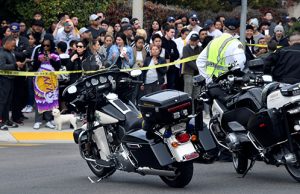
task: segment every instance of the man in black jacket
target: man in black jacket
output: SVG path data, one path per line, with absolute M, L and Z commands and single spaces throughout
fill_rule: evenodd
M 172 40 L 174 38 L 175 34 L 175 28 L 167 25 L 165 29 L 165 35 L 162 39 L 162 48 L 164 48 L 170 55 L 170 62 L 173 62 L 179 58 L 179 51 L 178 51 L 176 43 Z M 167 88 L 170 89 L 179 89 L 179 78 L 180 73 L 179 68 L 175 67 L 177 66 L 171 65 L 173 66 L 169 66 L 167 74 Z
M 13 92 L 14 82 L 14 77 L 12 76 L 0 75 L 0 115 L 1 119 L 0 126 L 0 130 L 7 130 L 7 128 L 6 123 L 9 122 L 9 109 L 11 102 Z M 21 69 L 26 64 L 21 62 L 16 62 L 16 60 L 15 56 L 13 52 L 16 46 L 16 41 L 11 35 L 3 40 L 3 48 L 0 49 L 0 70 L 11 70 L 15 71 Z
M 279 49 L 273 53 L 268 57 L 265 60 L 265 65 L 264 72 L 267 73 L 271 73 L 275 81 L 292 84 L 300 82 L 300 57 L 299 59 L 300 51 L 300 32 L 294 32 L 290 37 L 289 42 L 290 46 L 280 49 Z

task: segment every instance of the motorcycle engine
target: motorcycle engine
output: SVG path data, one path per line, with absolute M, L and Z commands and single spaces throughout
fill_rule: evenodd
M 120 146 L 117 151 L 112 155 L 114 155 L 116 160 L 117 160 L 118 168 L 120 170 L 128 172 L 134 172 L 136 169 L 135 164 L 131 157 L 129 152 L 123 144 L 120 144 Z

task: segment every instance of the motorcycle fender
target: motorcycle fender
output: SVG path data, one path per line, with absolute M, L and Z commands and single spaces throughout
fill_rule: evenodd
M 93 139 L 97 145 L 102 160 L 104 160 L 108 161 L 108 157 L 110 153 L 110 151 L 106 136 L 105 129 L 102 127 L 100 127 L 92 132 L 94 133 L 93 138 Z
M 172 144 L 173 142 L 177 142 L 177 141 L 174 135 L 173 135 L 165 141 L 167 141 L 167 144 L 173 156 L 177 162 L 183 162 L 191 160 L 199 157 L 199 155 L 195 149 L 195 148 L 191 141 L 189 141 L 185 143 L 179 144 L 178 147 L 173 147 Z

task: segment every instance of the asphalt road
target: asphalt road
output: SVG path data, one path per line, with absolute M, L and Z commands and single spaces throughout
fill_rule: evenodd
M 113 176 L 98 183 L 93 184 L 89 181 L 88 176 L 95 178 L 85 163 L 80 157 L 78 152 L 77 145 L 73 144 L 56 144 L 26 145 L 6 145 L 0 143 L 0 194 L 79 194 L 83 193 L 92 194 L 125 193 L 123 194 L 152 193 L 194 193 L 215 194 L 256 193 L 271 194 L 281 193 L 298 194 L 300 189 L 300 183 L 295 182 L 286 171 L 284 167 L 280 167 L 268 166 L 261 162 L 256 163 L 252 171 L 244 178 L 234 173 L 233 168 L 231 163 L 227 163 L 217 162 L 213 164 L 194 164 L 195 169 L 193 179 L 189 185 L 183 189 L 174 189 L 167 186 L 156 176 L 143 176 L 136 174 L 117 171 Z

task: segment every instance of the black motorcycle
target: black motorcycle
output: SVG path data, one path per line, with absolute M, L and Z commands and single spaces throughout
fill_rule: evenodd
M 142 175 L 158 175 L 168 186 L 179 188 L 184 187 L 191 181 L 193 174 L 193 160 L 199 157 L 200 149 L 199 141 L 194 130 L 187 130 L 187 127 L 192 108 L 192 102 L 190 97 L 185 93 L 173 90 L 165 90 L 144 96 L 140 100 L 140 112 L 130 101 L 130 95 L 136 85 L 142 83 L 133 78 L 139 75 L 140 71 L 132 71 L 131 74 L 117 70 L 107 71 L 84 77 L 66 88 L 63 95 L 68 103 L 77 109 L 82 111 L 86 110 L 87 123 L 80 128 L 74 131 L 74 140 L 79 146 L 80 154 L 94 174 L 99 177 L 99 181 L 111 175 L 117 170 L 138 173 Z
M 237 173 L 242 174 L 245 176 L 257 160 L 263 160 L 265 163 L 277 166 L 284 165 L 291 176 L 300 183 L 300 133 L 299 116 L 300 110 L 299 106 L 300 102 L 300 89 L 299 84 L 291 85 L 281 84 L 274 82 L 261 87 L 266 83 L 271 82 L 265 77 L 257 77 L 253 79 L 246 75 L 240 77 L 229 71 L 213 83 L 208 85 L 202 96 L 204 100 L 212 103 L 212 118 L 209 125 L 210 131 L 214 136 L 219 145 L 232 153 L 233 165 Z M 220 88 L 224 94 L 221 101 L 217 98 L 215 88 Z

